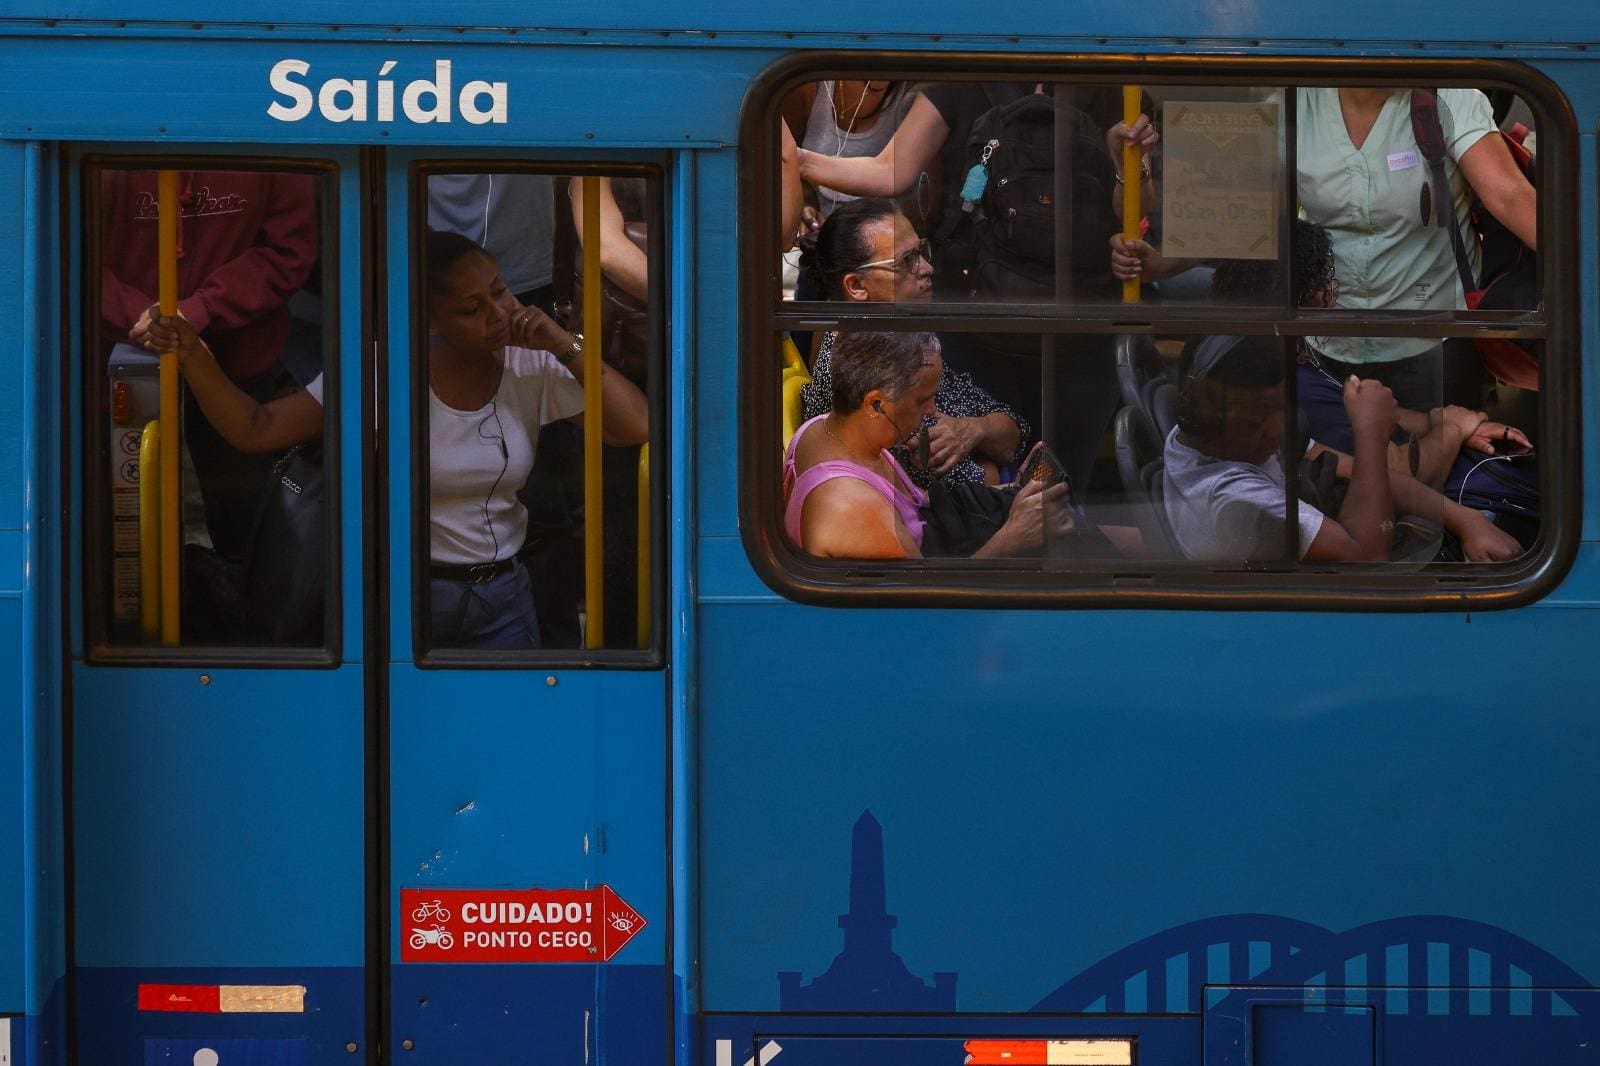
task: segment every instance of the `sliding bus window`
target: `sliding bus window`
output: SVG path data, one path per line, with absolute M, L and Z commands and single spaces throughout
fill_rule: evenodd
M 1274 84 L 1073 83 L 1021 76 L 1006 81 L 876 77 L 800 81 L 776 100 L 781 268 L 772 273 L 765 404 L 777 404 L 772 451 L 784 453 L 769 517 L 815 581 L 916 558 L 916 581 L 1022 581 L 1029 570 L 1056 574 L 1062 588 L 1133 568 L 1182 585 L 1187 572 L 1272 573 L 1446 573 L 1453 562 L 1496 564 L 1503 575 L 1529 562 L 1554 501 L 1541 498 L 1539 439 L 1554 417 L 1541 406 L 1540 357 L 1550 324 L 1537 265 L 1537 138 L 1532 110 L 1509 90 Z
M 467 169 L 439 163 L 419 171 L 417 300 L 420 338 L 417 404 L 419 459 L 418 527 L 428 555 L 417 564 L 425 580 L 417 611 L 417 646 L 445 659 L 515 651 L 561 657 L 601 652 L 643 663 L 654 642 L 654 578 L 661 566 L 657 517 L 661 450 L 653 397 L 660 389 L 659 181 L 652 172 L 571 174 L 529 169 Z M 585 254 L 593 242 L 600 249 L 591 263 Z
M 244 649 L 321 648 L 331 638 L 335 565 L 331 497 L 324 478 L 322 441 L 331 436 L 335 381 L 333 352 L 332 181 L 325 170 L 266 167 L 235 159 L 100 159 L 87 161 L 83 171 L 87 325 L 84 353 L 88 567 L 93 643 L 108 648 L 234 647 Z M 164 396 L 162 361 L 170 361 L 172 390 Z

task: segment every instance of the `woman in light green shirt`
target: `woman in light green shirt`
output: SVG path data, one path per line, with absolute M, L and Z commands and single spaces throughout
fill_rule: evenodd
M 1372 310 L 1448 311 L 1465 307 L 1449 231 L 1423 221 L 1421 201 L 1428 170 L 1412 131 L 1409 90 L 1346 88 L 1303 88 L 1298 91 L 1297 190 L 1305 217 L 1326 227 L 1332 239 L 1339 289 L 1338 306 Z M 1488 98 L 1476 89 L 1440 89 L 1437 93 L 1449 160 L 1450 193 L 1457 225 L 1465 228 L 1474 192 L 1489 210 L 1530 247 L 1536 247 L 1536 193 L 1515 165 L 1496 130 Z M 1428 338 L 1314 337 L 1315 347 L 1336 370 L 1386 380 L 1404 406 L 1425 410 L 1440 404 L 1442 343 Z M 1478 249 L 1469 241 L 1472 266 L 1479 267 Z

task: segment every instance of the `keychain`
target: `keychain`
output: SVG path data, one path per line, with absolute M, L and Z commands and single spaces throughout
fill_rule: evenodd
M 995 149 L 999 143 L 999 139 L 991 139 L 984 147 L 979 162 L 972 167 L 967 174 L 961 190 L 962 210 L 968 213 L 972 212 L 977 202 L 982 196 L 986 188 L 988 179 L 988 170 L 987 165 Z

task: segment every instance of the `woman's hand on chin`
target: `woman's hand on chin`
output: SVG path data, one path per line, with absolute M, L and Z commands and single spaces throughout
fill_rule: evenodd
M 553 321 L 543 310 L 533 306 L 520 306 L 510 313 L 510 344 L 523 348 L 562 351 L 572 343 L 572 336 Z

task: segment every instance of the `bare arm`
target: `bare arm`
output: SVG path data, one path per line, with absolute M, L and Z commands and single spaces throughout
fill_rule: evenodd
M 802 548 L 815 556 L 868 559 L 920 558 L 920 550 L 890 504 L 870 485 L 854 477 L 838 477 L 819 485 L 806 497 L 802 510 Z
M 1469 561 L 1507 561 L 1521 554 L 1520 544 L 1477 511 L 1454 503 L 1401 470 L 1390 466 L 1387 471 L 1385 492 L 1390 508 L 1388 521 L 1392 522 L 1394 509 L 1440 524 L 1460 541 L 1465 555 Z M 1357 476 L 1363 471 L 1360 463 L 1362 436 L 1358 429 L 1356 458 L 1315 445 L 1311 452 L 1312 457 L 1326 450 L 1337 456 L 1339 475 L 1350 477 L 1351 487 L 1346 499 L 1346 508 L 1341 508 L 1337 525 L 1345 526 L 1346 511 L 1357 486 Z M 1362 558 L 1383 558 L 1387 553 L 1388 543 L 1386 530 L 1384 549 L 1379 555 L 1364 554 L 1307 554 L 1307 558 L 1334 561 Z M 1330 530 L 1330 540 L 1324 547 L 1331 551 L 1351 547 L 1338 541 L 1338 530 Z M 1320 532 L 1311 548 L 1317 549 L 1323 538 Z M 1365 488 L 1372 488 L 1369 475 Z M 1333 523 L 1324 522 L 1325 529 Z
M 999 463 L 1009 462 L 1021 444 L 1021 429 L 1013 418 L 1001 411 L 995 411 L 974 420 L 979 424 L 980 436 L 974 452 Z
M 1517 167 L 1499 134 L 1495 132 L 1482 137 L 1461 156 L 1459 164 L 1473 190 L 1492 214 L 1530 248 L 1537 249 L 1537 192 Z
M 1350 463 L 1349 485 L 1336 518 L 1324 522 L 1304 555 L 1308 561 L 1382 560 L 1388 556 L 1394 524 L 1394 509 L 1388 464 L 1388 441 L 1399 410 L 1389 389 L 1374 381 L 1362 381 L 1352 376 L 1344 385 L 1345 406 L 1351 420 L 1356 451 Z M 1311 449 L 1313 457 L 1325 450 L 1319 445 Z
M 649 438 L 649 414 L 647 401 L 643 393 L 626 377 L 607 368 L 601 361 L 601 416 L 602 438 L 607 445 L 628 446 L 644 443 Z M 574 337 L 537 307 L 516 305 L 514 298 L 508 295 L 511 318 L 511 343 L 517 346 L 559 353 L 569 351 Z M 580 384 L 584 383 L 585 370 L 583 357 L 575 357 L 563 364 Z M 582 414 L 570 419 L 581 425 Z
M 580 243 L 583 235 L 583 188 L 585 181 L 599 181 L 600 241 L 600 255 L 601 271 L 609 281 L 642 303 L 648 300 L 648 257 L 627 236 L 624 230 L 624 219 L 612 191 L 610 177 L 574 179 L 570 184 L 571 208 Z
M 929 166 L 948 137 L 950 130 L 943 117 L 925 94 L 918 94 L 895 133 L 877 155 L 846 158 L 834 157 L 801 149 L 798 153 L 800 177 L 805 181 L 856 196 L 896 196 L 910 188 L 917 176 Z
M 779 224 L 778 243 L 780 250 L 787 250 L 794 245 L 799 228 L 804 199 L 798 165 L 798 148 L 788 126 L 780 122 L 781 200 L 782 208 Z
M 228 378 L 192 325 L 182 318 L 152 315 L 144 347 L 157 352 L 176 350 L 180 369 L 206 418 L 231 446 L 245 453 L 273 452 L 320 437 L 323 431 L 323 405 L 304 389 L 263 404 L 257 402 Z
M 1409 474 L 1418 481 L 1435 489 L 1442 486 L 1464 441 L 1469 438 L 1486 416 L 1456 405 L 1425 412 L 1401 408 L 1398 421 L 1400 429 L 1416 438 L 1417 468 L 1412 471 L 1410 449 L 1391 444 L 1390 464 L 1393 469 Z

